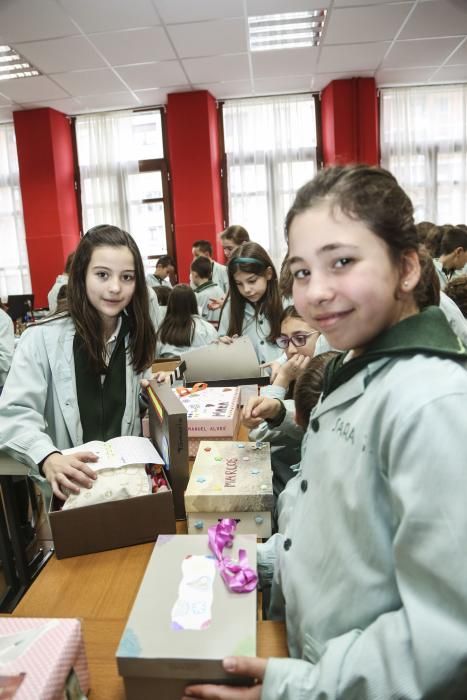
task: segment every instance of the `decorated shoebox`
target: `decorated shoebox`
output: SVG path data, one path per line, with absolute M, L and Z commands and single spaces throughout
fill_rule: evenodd
M 0 697 L 11 698 L 18 700 L 49 700 L 57 698 L 84 698 L 89 690 L 89 677 L 80 620 L 76 619 L 62 619 L 24 618 L 9 616 L 0 618 Z
M 151 440 L 163 459 L 165 469 L 172 487 L 176 519 L 185 519 L 184 492 L 188 483 L 189 471 L 187 412 L 180 400 L 173 392 L 170 384 L 160 384 L 153 379 L 148 389 L 149 405 L 149 428 Z
M 203 384 L 195 384 L 194 388 L 178 387 L 173 389 L 187 411 L 188 441 L 189 457 L 196 457 L 200 441 L 204 439 L 214 438 L 218 440 L 231 440 L 235 437 L 238 427 L 240 416 L 240 387 L 210 387 Z
M 272 520 L 271 515 L 274 507 L 270 450 L 269 443 L 222 441 L 201 441 L 185 495 L 188 533 L 206 533 L 208 528 L 222 518 L 228 517 L 237 519 L 239 533 L 255 532 L 258 538 L 265 538 L 271 535 Z
M 222 578 L 213 553 L 209 548 L 207 536 L 176 535 L 159 537 L 155 546 L 117 651 L 117 662 L 119 673 L 124 679 L 127 700 L 180 700 L 185 686 L 193 682 L 233 682 L 221 667 L 224 656 L 238 655 L 256 656 L 256 590 L 236 593 L 229 589 Z M 256 571 L 256 537 L 252 535 L 235 535 L 232 548 L 224 550 L 232 560 L 238 560 L 240 548 L 246 551 L 249 566 Z

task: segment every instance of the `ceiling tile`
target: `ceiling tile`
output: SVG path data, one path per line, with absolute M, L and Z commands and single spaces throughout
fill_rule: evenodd
M 14 100 L 22 103 L 29 102 L 33 102 L 37 100 L 44 100 L 66 98 L 70 96 L 46 76 L 39 76 L 35 77 L 23 78 L 2 81 L 1 92 Z
M 48 107 L 56 110 L 68 115 L 73 115 L 83 110 L 81 102 L 72 98 L 67 99 L 59 100 L 36 100 L 32 103 L 27 103 L 27 108 L 30 109 Z
M 11 100 L 6 96 L 4 96 L 0 94 L 0 107 L 11 104 Z M 2 90 L 2 82 L 4 81 L 0 81 L 0 90 Z
M 335 0 L 334 5 L 335 7 L 358 6 L 381 5 L 390 4 L 394 4 L 399 2 L 402 0 Z M 403 0 L 401 1 L 409 2 L 410 6 L 414 5 L 415 0 Z
M 13 109 L 11 108 L 1 108 L 0 106 L 0 123 L 12 122 L 13 120 Z M 18 107 L 15 107 L 15 110 L 18 111 Z
M 171 25 L 167 28 L 179 57 L 191 57 L 208 56 L 218 54 L 241 53 L 247 51 L 247 38 L 244 20 L 239 18 L 205 22 Z
M 433 68 L 425 67 L 426 68 L 401 69 L 382 69 L 377 72 L 376 77 L 377 86 L 400 85 L 415 85 L 425 83 L 433 72 Z
M 157 25 L 159 21 L 157 14 L 150 0 L 61 0 L 62 5 L 76 21 L 84 32 L 92 32 L 107 31 Z
M 111 69 L 100 69 L 99 70 L 77 71 L 66 73 L 61 73 L 53 75 L 53 79 L 65 89 L 73 96 L 78 96 L 121 91 L 124 86 Z
M 152 63 L 130 66 L 125 66 L 119 67 L 117 72 L 121 75 L 122 79 L 134 90 L 154 88 L 177 85 L 188 85 L 187 79 L 178 61 L 165 61 L 167 62 Z
M 467 64 L 462 65 L 454 66 L 447 65 L 438 70 L 435 74 L 431 76 L 431 80 L 435 83 L 441 81 L 456 81 L 467 82 Z
M 214 57 L 195 58 L 183 60 L 183 64 L 188 75 L 192 83 L 205 83 L 218 82 L 220 76 L 224 80 L 240 80 L 249 78 L 249 67 L 247 54 L 233 54 Z
M 330 0 L 247 0 L 247 8 L 248 16 L 266 15 L 273 14 L 282 14 L 292 12 L 305 11 L 315 9 L 327 8 L 330 4 Z
M 9 45 L 20 42 L 73 35 L 78 33 L 77 28 L 64 12 L 59 5 L 51 0 L 43 0 L 32 2 L 28 0 L 1 0 L 0 5 L 0 37 L 7 36 Z
M 252 59 L 253 73 L 255 78 L 272 77 L 291 75 L 305 75 L 310 73 L 315 69 L 318 56 L 318 48 L 307 48 L 287 49 L 272 51 L 264 51 L 252 53 Z
M 382 68 L 406 68 L 422 66 L 437 66 L 444 62 L 449 55 L 458 44 L 457 38 L 436 38 L 434 39 L 425 39 L 405 41 L 396 41 L 384 61 Z
M 103 60 L 84 37 L 79 36 L 51 40 L 16 44 L 15 48 L 29 61 L 42 72 L 52 73 L 57 71 L 66 72 L 71 70 L 97 68 L 105 65 Z
M 159 27 L 150 28 L 91 35 L 90 39 L 112 66 L 153 62 L 177 58 L 163 28 Z
M 311 92 L 311 79 L 310 75 L 304 75 L 300 76 L 292 76 L 270 77 L 255 79 L 254 84 L 255 92 L 259 94 L 284 94 L 298 92 Z
M 171 93 L 180 91 L 181 90 L 185 91 L 187 88 L 167 87 L 168 88 L 159 89 L 137 90 L 135 92 L 142 106 L 159 106 L 167 103 L 167 95 Z
M 361 71 L 348 73 L 344 71 L 339 72 L 314 74 L 311 78 L 311 90 L 314 92 L 321 91 L 334 80 L 338 80 L 356 78 L 370 78 L 374 77 L 374 71 Z
M 223 99 L 243 97 L 250 97 L 254 95 L 252 86 L 249 80 L 240 80 L 238 81 L 229 81 L 214 83 L 201 83 L 194 86 L 196 90 L 207 90 L 215 99 Z
M 386 42 L 373 43 L 332 46 L 323 46 L 317 67 L 319 73 L 326 72 L 337 72 L 343 69 L 348 72 L 353 71 L 362 71 L 376 69 L 381 61 L 390 44 Z
M 467 40 L 464 40 L 460 45 L 448 62 L 448 65 L 454 65 L 467 64 Z
M 325 45 L 334 44 L 344 44 L 350 42 L 355 43 L 368 41 L 369 37 L 373 41 L 392 40 L 396 33 L 400 28 L 408 13 L 411 5 L 405 3 L 392 5 L 378 5 L 336 9 L 331 13 L 325 36 Z
M 79 98 L 85 108 L 89 110 L 96 110 L 123 109 L 133 107 L 140 106 L 139 101 L 129 92 L 120 92 L 116 93 L 107 93 L 96 95 L 90 95 Z
M 410 17 L 399 38 L 402 39 L 410 39 L 428 37 L 455 36 L 463 35 L 467 34 L 467 5 L 464 0 L 430 0 L 419 3 Z
M 243 16 L 243 0 L 176 0 L 154 0 L 155 5 L 159 11 L 164 22 L 169 23 L 199 21 Z

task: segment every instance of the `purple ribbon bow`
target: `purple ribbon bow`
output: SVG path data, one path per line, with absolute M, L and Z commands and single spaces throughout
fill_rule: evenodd
M 238 555 L 238 562 L 223 556 L 223 551 L 225 547 L 231 548 L 233 543 L 237 522 L 233 519 L 223 519 L 216 525 L 208 528 L 208 537 L 209 545 L 217 560 L 217 564 L 222 578 L 229 589 L 234 592 L 238 593 L 251 592 L 256 588 L 258 578 L 256 572 L 249 566 L 246 551 L 240 548 Z

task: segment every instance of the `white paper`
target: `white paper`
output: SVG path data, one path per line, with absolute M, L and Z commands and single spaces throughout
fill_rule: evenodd
M 133 464 L 144 464 L 148 463 L 159 464 L 163 464 L 164 461 L 148 438 L 133 436 L 121 436 L 110 440 L 106 442 L 98 441 L 92 441 L 77 447 L 63 450 L 63 454 L 71 454 L 79 452 L 88 451 L 94 453 L 98 458 L 97 462 L 90 462 L 89 465 L 95 472 L 104 469 L 121 467 Z
M 251 340 L 246 336 L 241 336 L 229 344 L 219 342 L 179 354 L 186 364 L 185 379 L 189 382 L 205 382 L 221 380 L 258 377 L 262 376 L 261 369 Z

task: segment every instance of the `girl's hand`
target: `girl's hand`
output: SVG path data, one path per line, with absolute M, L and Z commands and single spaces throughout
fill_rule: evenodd
M 275 385 L 287 388 L 291 382 L 296 380 L 300 373 L 310 365 L 311 358 L 307 356 L 299 354 L 296 354 L 283 365 L 281 366 L 273 383 Z
M 151 376 L 150 379 L 144 378 L 140 380 L 141 388 L 145 389 L 149 386 L 149 382 L 153 380 L 161 384 L 169 382 L 170 372 L 160 371 Z
M 242 421 L 248 428 L 255 428 L 262 422 L 267 419 L 273 419 L 278 415 L 281 409 L 281 403 L 278 399 L 274 399 L 263 396 L 257 396 L 255 397 L 251 397 L 243 408 Z
M 206 307 L 210 310 L 217 310 L 221 308 L 222 307 L 225 300 L 225 297 L 219 299 L 215 298 L 210 298 Z
M 266 670 L 267 660 L 256 657 L 252 658 L 248 657 L 234 657 L 224 659 L 223 665 L 225 670 L 229 673 L 254 678 L 254 685 L 247 687 L 203 684 L 189 686 L 185 688 L 185 694 L 181 700 L 260 700 L 261 696 L 262 681 Z
M 272 384 L 275 380 L 280 369 L 282 365 L 278 362 L 276 361 L 271 361 L 259 365 L 261 369 L 265 369 L 270 368 L 271 372 L 270 377 L 270 383 Z
M 234 340 L 238 338 L 238 335 L 236 334 L 231 337 L 229 336 L 222 336 L 218 338 L 219 342 L 226 344 L 232 344 Z
M 97 474 L 86 464 L 90 462 L 96 462 L 98 458 L 93 452 L 78 452 L 66 455 L 57 452 L 49 455 L 45 460 L 42 467 L 43 473 L 51 485 L 54 495 L 61 500 L 66 500 L 67 495 L 64 489 L 74 493 L 80 493 L 79 485 L 91 489 L 93 481 L 97 478 Z

